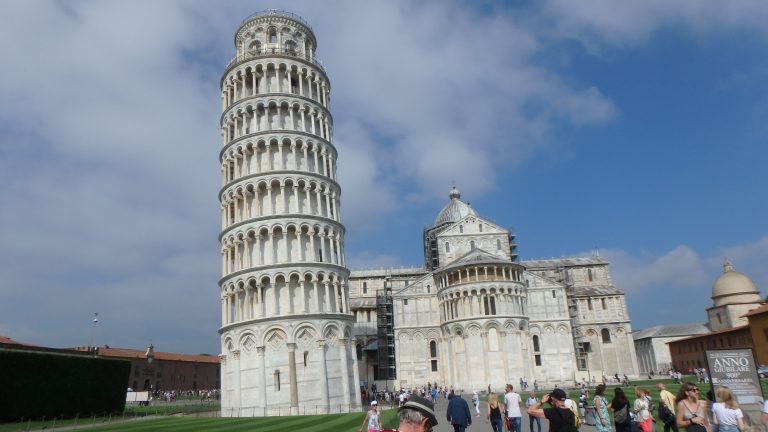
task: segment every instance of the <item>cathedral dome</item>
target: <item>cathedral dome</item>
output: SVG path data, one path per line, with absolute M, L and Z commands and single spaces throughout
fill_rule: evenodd
M 457 222 L 468 215 L 473 215 L 477 216 L 477 213 L 467 204 L 460 200 L 461 195 L 459 190 L 454 186 L 449 194 L 450 201 L 440 212 L 435 220 L 434 226 L 436 227 L 448 223 L 453 223 Z
M 740 303 L 747 303 L 760 302 L 760 295 L 758 290 L 753 281 L 747 276 L 734 270 L 732 264 L 727 261 L 724 264 L 724 272 L 714 283 L 712 289 L 712 297 L 715 307 L 729 304 Z

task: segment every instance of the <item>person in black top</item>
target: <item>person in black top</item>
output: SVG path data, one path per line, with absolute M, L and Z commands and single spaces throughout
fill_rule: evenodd
M 609 406 L 610 411 L 614 414 L 614 423 L 616 428 L 616 432 L 631 432 L 631 419 L 629 415 L 629 403 L 627 398 L 620 386 L 614 389 L 614 397 Z
M 528 408 L 527 412 L 530 416 L 549 419 L 549 432 L 573 432 L 577 430 L 575 424 L 575 418 L 573 412 L 569 409 L 565 407 L 566 394 L 562 389 L 556 388 L 549 394 L 543 396 L 541 401 L 534 404 Z M 552 408 L 541 408 L 541 404 L 549 402 Z

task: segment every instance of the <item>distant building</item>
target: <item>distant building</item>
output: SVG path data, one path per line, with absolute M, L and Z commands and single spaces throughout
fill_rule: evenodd
M 745 315 L 748 320 L 748 324 L 752 340 L 752 343 L 758 363 L 762 365 L 768 365 L 768 303 L 758 308 L 752 310 Z
M 134 390 L 176 390 L 180 391 L 199 390 L 212 390 L 220 388 L 220 364 L 218 356 L 181 354 L 165 352 L 155 352 L 152 348 L 146 351 L 123 348 L 97 347 L 96 355 L 102 357 L 123 359 L 131 362 L 131 370 L 128 387 Z M 153 358 L 150 363 L 149 358 Z
M 710 332 L 676 340 L 668 343 L 673 367 L 681 371 L 688 371 L 689 369 L 705 367 L 705 350 L 744 348 L 753 348 L 753 335 L 750 330 L 749 312 L 760 308 L 763 304 L 759 290 L 751 279 L 747 276 L 734 270 L 733 266 L 728 260 L 724 264 L 724 271 L 713 284 L 711 297 L 714 304 L 707 309 L 708 322 L 707 326 Z M 764 322 L 756 314 L 755 319 L 756 324 Z M 765 335 L 756 337 L 761 338 L 765 339 Z
M 661 325 L 633 332 L 633 337 L 639 365 L 640 373 L 645 375 L 651 372 L 658 373 L 663 373 L 672 368 L 672 362 L 670 353 L 668 343 L 695 335 L 710 333 L 709 327 L 702 323 L 687 324 Z

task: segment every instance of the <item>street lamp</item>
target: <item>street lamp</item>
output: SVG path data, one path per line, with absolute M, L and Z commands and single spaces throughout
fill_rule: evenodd
M 94 317 L 92 320 L 92 325 L 89 344 L 89 349 L 93 351 L 95 356 L 96 355 L 96 351 L 94 345 L 94 338 L 96 325 L 98 322 L 98 312 L 94 312 Z

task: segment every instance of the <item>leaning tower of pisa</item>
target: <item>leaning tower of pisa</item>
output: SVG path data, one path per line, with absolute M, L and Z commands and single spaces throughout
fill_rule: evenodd
M 222 185 L 220 192 L 222 276 L 219 282 L 221 297 L 221 364 L 222 416 L 257 416 L 336 412 L 360 409 L 360 396 L 357 360 L 350 340 L 353 320 L 348 303 L 348 273 L 344 258 L 344 229 L 339 216 L 340 187 L 337 181 L 337 152 L 332 139 L 333 122 L 329 109 L 330 81 L 316 54 L 317 41 L 312 29 L 302 18 L 287 12 L 269 10 L 252 15 L 242 22 L 234 37 L 236 55 L 227 66 L 221 79 L 222 111 L 221 121 L 222 143 L 220 154 Z

